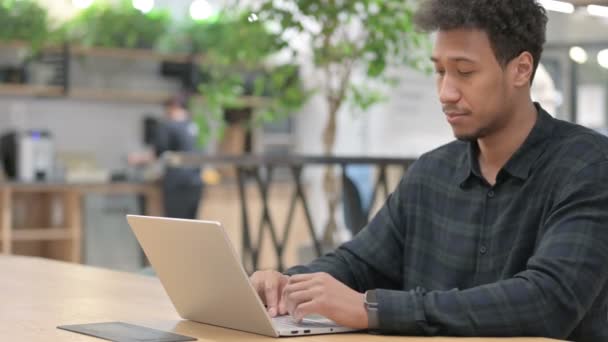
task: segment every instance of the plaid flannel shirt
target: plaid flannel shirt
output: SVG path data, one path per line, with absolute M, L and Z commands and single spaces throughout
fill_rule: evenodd
M 493 187 L 482 178 L 477 158 L 478 148 L 476 143 L 456 141 L 425 154 L 414 163 L 368 226 L 350 241 L 306 266 L 297 266 L 287 270 L 286 274 L 326 272 L 357 291 L 377 289 L 379 332 L 408 335 L 515 336 L 540 336 L 583 341 L 608 341 L 608 138 L 583 127 L 552 118 L 537 103 L 538 115 L 536 123 L 526 140 L 499 172 Z

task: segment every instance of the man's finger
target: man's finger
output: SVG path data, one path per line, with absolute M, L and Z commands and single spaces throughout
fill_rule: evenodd
M 258 273 L 256 271 L 250 278 L 250 282 L 253 286 L 258 295 L 264 304 L 265 302 L 266 304 L 264 289 L 264 284 L 263 280 L 259 279 Z
M 286 285 L 283 289 L 283 291 L 282 295 L 284 296 L 294 292 L 301 291 L 312 288 L 314 286 L 314 282 L 310 281 L 303 281 L 305 282 L 294 283 L 290 283 Z
M 319 275 L 318 273 L 311 273 L 309 274 L 302 274 L 292 275 L 289 279 L 289 284 L 293 284 L 301 282 L 306 281 L 313 279 Z
M 285 301 L 285 294 L 284 290 L 288 283 L 290 277 L 284 276 L 280 278 L 279 283 L 279 288 L 278 293 L 280 296 L 278 306 L 278 314 L 280 315 L 284 315 L 287 313 Z
M 279 315 L 285 315 L 288 313 L 287 308 L 286 301 L 284 296 L 283 295 L 279 301 L 278 309 L 279 311 Z
M 279 281 L 278 283 L 279 278 L 275 277 L 269 277 L 264 284 L 264 289 L 266 302 L 265 302 L 269 310 L 270 317 L 273 317 L 277 315 L 278 311 L 277 309 L 278 301 Z
M 314 300 L 305 302 L 298 305 L 292 313 L 289 313 L 295 321 L 299 323 L 302 321 L 305 316 L 313 314 L 323 314 L 319 310 L 318 306 L 318 302 Z
M 295 304 L 296 306 L 301 303 L 310 301 L 314 299 L 317 295 L 316 291 L 312 290 L 305 290 L 303 291 L 293 292 L 286 297 L 286 302 Z
M 314 300 L 315 296 L 315 292 L 312 290 L 303 290 L 305 291 L 300 291 L 290 294 L 285 297 L 286 310 L 289 314 L 293 316 L 293 314 L 297 307 L 303 303 L 308 302 Z

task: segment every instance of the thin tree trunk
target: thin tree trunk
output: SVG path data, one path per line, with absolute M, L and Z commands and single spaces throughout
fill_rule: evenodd
M 342 70 L 331 70 L 331 66 L 327 66 L 325 70 L 328 94 L 326 99 L 328 106 L 328 120 L 323 132 L 323 144 L 325 157 L 332 155 L 335 144 L 337 128 L 337 114 L 346 96 L 346 92 L 350 80 L 353 64 L 353 60 L 342 65 Z M 328 220 L 325 227 L 322 241 L 328 245 L 333 246 L 334 242 L 333 236 L 337 229 L 337 225 L 335 217 L 336 209 L 341 197 L 340 191 L 341 187 L 336 177 L 334 166 L 326 166 L 323 186 L 327 198 L 328 208 Z M 339 77 L 339 82 L 337 89 L 332 91 L 332 76 Z
M 327 197 L 328 209 L 328 220 L 325 227 L 322 241 L 333 247 L 334 241 L 333 235 L 337 230 L 337 224 L 335 218 L 335 214 L 339 199 L 339 185 L 335 173 L 335 168 L 329 164 L 325 170 L 323 187 Z M 328 156 L 332 155 L 335 143 L 336 133 L 336 127 L 337 113 L 340 105 L 336 99 L 328 98 L 329 110 L 329 115 L 326 126 L 323 132 L 324 155 Z

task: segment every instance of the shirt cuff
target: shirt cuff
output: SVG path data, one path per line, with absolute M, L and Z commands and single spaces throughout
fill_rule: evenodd
M 313 272 L 307 267 L 302 265 L 298 265 L 290 268 L 282 273 L 285 275 L 290 276 L 298 274 L 302 274 L 311 273 Z
M 385 290 L 380 289 L 376 290 L 376 298 L 378 302 L 378 331 L 385 333 L 401 333 L 405 332 L 412 333 L 423 333 L 419 322 L 425 322 L 424 305 L 423 301 L 425 290 L 421 288 L 417 288 L 414 290 L 407 291 Z

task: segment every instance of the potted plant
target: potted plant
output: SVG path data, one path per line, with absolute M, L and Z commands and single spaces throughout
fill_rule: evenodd
M 133 7 L 130 1 L 122 0 L 116 4 L 111 4 L 107 2 L 96 2 L 66 23 L 65 29 L 70 41 L 84 46 L 129 48 L 142 48 L 151 49 L 156 48 L 160 38 L 168 30 L 171 23 L 171 18 L 168 11 L 155 9 L 147 13 L 143 13 Z
M 12 56 L 4 60 L 5 64 L 0 67 L 0 83 L 37 83 L 40 79 L 44 85 L 49 78 L 39 76 L 52 74 L 52 67 L 45 66 L 37 69 L 39 58 L 45 47 L 49 47 L 63 43 L 63 31 L 54 28 L 48 17 L 48 11 L 35 0 L 0 0 L 0 21 L 2 25 L 0 32 L 0 41 L 17 42 L 16 48 L 7 52 Z
M 2 23 L 2 30 L 0 30 L 0 40 L 7 41 L 24 41 L 29 43 L 34 50 L 37 50 L 52 37 L 49 23 L 47 10 L 35 1 L 31 0 L 0 0 L 0 23 Z

